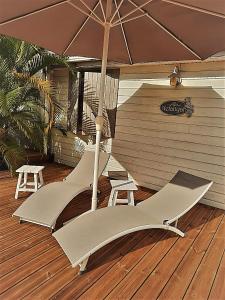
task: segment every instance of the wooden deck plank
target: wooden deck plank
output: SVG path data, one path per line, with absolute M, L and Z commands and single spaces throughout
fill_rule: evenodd
M 22 228 L 17 231 L 13 232 L 5 237 L 4 236 L 1 240 L 0 248 L 0 252 L 11 247 L 20 243 L 25 240 L 27 240 L 30 236 L 30 235 L 42 232 L 47 232 L 47 229 L 45 228 L 39 228 L 36 226 L 32 224 L 28 224 L 27 223 L 25 228 L 20 227 Z
M 51 279 L 56 274 L 61 271 L 62 272 L 65 268 L 69 266 L 69 262 L 67 258 L 63 255 L 61 255 L 49 263 L 45 266 L 34 273 L 33 273 L 26 278 L 7 290 L 2 294 L 0 296 L 1 299 L 21 299 L 27 296 L 34 289 L 38 287 L 45 282 Z M 31 299 L 29 295 L 28 299 Z
M 222 300 L 224 299 L 225 291 L 225 277 L 224 279 L 225 273 L 225 249 L 224 251 L 218 271 L 213 285 L 209 296 L 209 300 Z
M 41 241 L 42 241 L 49 237 L 49 233 L 45 232 L 41 232 L 37 231 L 36 234 L 29 235 L 26 239 L 22 240 L 20 243 L 16 244 L 9 248 L 7 248 L 3 251 L 0 254 L 0 263 L 2 263 L 7 260 L 24 252 L 28 249 L 31 248 L 37 244 Z
M 12 229 L 11 231 L 9 226 L 6 230 L 3 226 L 3 229 L 5 229 L 1 234 L 1 241 L 2 243 L 7 241 L 11 239 L 16 235 L 22 235 L 26 233 L 28 231 L 37 230 L 37 226 L 35 224 L 27 223 L 19 224 L 19 222 L 17 219 L 17 224 L 14 223 L 13 230 Z M 38 228 L 40 229 L 39 232 L 42 231 L 47 231 L 47 228 L 41 227 L 43 228 Z M 1 248 L 0 246 L 0 250 L 1 252 Z
M 165 232 L 161 231 L 153 230 L 155 231 L 151 234 L 146 235 L 145 239 L 142 240 L 140 244 L 137 245 L 121 259 L 103 276 L 102 276 L 94 285 L 92 281 L 89 286 L 85 287 L 85 291 L 79 299 L 87 299 L 91 297 L 93 299 L 97 299 L 106 297 L 113 288 L 126 276 L 129 271 L 133 269 L 146 254 L 159 242 L 165 238 Z M 79 295 L 73 295 L 74 299 L 77 299 Z
M 201 233 L 196 239 L 192 246 L 191 246 L 181 262 L 173 273 L 171 277 L 168 277 L 168 281 L 161 293 L 158 299 L 167 299 L 168 295 L 174 299 L 181 299 L 184 295 L 194 275 L 196 270 L 200 264 L 216 232 L 221 221 L 223 216 L 220 210 L 215 210 L 208 220 Z
M 69 299 L 71 298 L 76 299 L 91 287 L 92 292 L 91 293 L 94 300 L 93 286 L 101 284 L 101 297 L 103 298 L 104 295 L 103 288 L 106 289 L 109 282 L 108 279 L 108 273 L 111 273 L 111 270 L 118 270 L 117 275 L 117 279 L 120 280 L 120 273 L 124 271 L 124 259 L 129 253 L 131 257 L 131 260 L 136 259 L 136 254 L 132 253 L 137 251 L 142 252 L 143 256 L 148 244 L 152 242 L 152 246 L 160 239 L 164 232 L 155 230 L 153 234 L 149 234 L 145 232 L 140 233 L 140 236 L 143 238 L 140 240 L 135 237 L 139 236 L 139 233 L 134 234 L 136 241 L 131 244 L 132 240 L 123 241 L 123 244 L 120 246 L 125 246 L 127 251 L 123 251 L 123 247 L 117 247 L 115 252 L 106 257 L 106 261 L 112 261 L 113 256 L 116 256 L 112 263 L 108 263 L 108 267 L 107 269 L 101 265 L 99 266 L 95 261 L 95 267 L 98 272 L 94 271 L 92 266 L 91 268 L 91 272 L 88 272 L 88 276 L 82 276 L 82 280 L 79 280 L 78 285 L 76 280 L 72 281 L 69 286 L 65 289 L 61 291 L 56 295 L 56 299 Z M 105 283 L 102 286 L 102 280 Z
M 66 286 L 66 293 L 71 293 L 71 289 L 68 288 L 68 284 L 73 289 L 73 296 L 79 294 L 86 285 L 87 284 L 98 279 L 113 265 L 126 253 L 132 248 L 132 246 L 140 242 L 141 239 L 144 238 L 144 233 L 140 232 L 136 234 L 133 234 L 133 238 L 126 237 L 127 242 L 125 242 L 123 238 L 103 248 L 96 253 L 90 260 L 89 268 L 89 272 L 81 276 L 78 276 L 78 268 L 73 269 L 75 273 L 71 273 L 71 266 L 64 270 L 55 277 L 50 281 L 43 286 L 36 290 L 32 293 L 28 295 L 27 300 L 30 297 L 35 298 L 38 294 L 44 299 L 48 299 L 54 295 L 57 291 L 61 291 L 62 287 Z M 67 298 L 67 295 L 63 294 L 63 299 Z M 57 294 L 53 297 L 56 298 Z M 76 291 L 74 291 L 75 287 Z
M 151 297 L 151 299 L 157 299 L 165 285 L 168 281 L 175 271 L 180 262 L 181 262 L 188 251 L 194 244 L 198 238 L 202 233 L 207 225 L 215 216 L 212 212 L 211 214 L 207 215 L 208 219 L 204 218 L 199 226 L 188 232 L 186 239 L 180 239 L 167 255 L 164 258 L 150 276 L 146 280 L 142 286 L 137 292 L 133 298 L 136 299 L 141 298 L 143 295 Z M 214 221 L 214 226 L 213 230 L 215 231 L 219 225 L 222 218 L 222 216 Z M 183 269 L 183 273 L 187 274 L 186 273 L 185 269 Z M 173 285 L 176 287 L 177 283 Z M 179 281 L 179 286 L 181 283 Z M 173 259 L 176 257 L 176 260 Z
M 225 234 L 224 236 L 225 228 L 225 217 L 220 225 L 217 232 L 212 241 L 199 267 L 196 272 L 194 277 L 183 299 L 196 299 L 200 300 L 207 299 L 209 295 L 215 276 L 221 260 L 221 258 L 224 252 L 225 246 Z M 225 295 L 221 295 L 221 297 L 223 296 Z
M 17 227 L 18 225 L 18 221 L 16 219 L 12 219 L 12 217 L 10 217 L 6 218 L 4 219 L 6 220 L 0 221 L 0 235 L 3 234 L 9 230 L 10 231 L 12 231 L 12 229 Z
M 10 219 L 10 221 L 7 225 L 7 222 L 4 227 L 3 225 L 0 231 L 0 235 L 4 236 L 5 238 L 8 234 L 9 236 L 11 232 L 12 232 L 16 233 L 15 232 L 20 230 L 21 229 L 20 226 L 19 222 L 17 219 L 14 224 Z
M 63 251 L 56 245 L 52 247 L 50 247 L 51 251 L 46 250 L 45 252 L 40 254 L 39 256 L 32 259 L 23 265 L 21 267 L 14 270 L 2 277 L 0 283 L 0 298 L 2 293 L 3 293 L 8 289 L 16 284 L 25 278 L 29 277 L 30 275 L 39 270 L 49 263 L 50 262 L 63 254 Z
M 48 238 L 41 241 L 38 244 L 34 245 L 29 249 L 23 252 L 18 255 L 18 254 L 14 257 L 9 260 L 5 261 L 4 263 L 0 264 L 0 277 L 3 276 L 12 271 L 15 270 L 23 265 L 28 261 L 29 261 L 44 252 L 45 252 L 51 248 L 51 246 L 56 245 L 56 241 L 55 241 L 50 237 L 48 237 Z
M 142 285 L 149 276 L 151 274 L 156 274 L 153 272 L 160 262 L 179 240 L 180 243 L 185 243 L 188 238 L 181 238 L 168 232 L 166 235 L 168 237 L 159 243 L 151 250 L 148 253 L 140 262 L 136 267 L 131 270 L 128 274 L 115 288 L 107 297 L 107 299 L 115 299 L 118 294 L 119 294 L 121 298 L 128 299 L 134 296 L 137 291 Z M 191 211 L 180 219 L 180 229 L 185 232 L 187 230 L 190 235 L 190 232 L 198 232 L 199 228 L 198 227 L 202 225 L 202 221 L 209 213 L 208 209 L 198 210 L 197 211 L 195 206 L 195 213 L 190 221 L 190 216 L 193 215 Z

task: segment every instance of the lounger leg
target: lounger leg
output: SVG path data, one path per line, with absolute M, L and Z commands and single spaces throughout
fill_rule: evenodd
M 167 225 L 168 230 L 170 230 L 174 232 L 180 236 L 182 237 L 186 236 L 184 235 L 186 234 L 177 228 L 173 226 Z
M 128 205 L 133 206 L 135 206 L 134 202 L 134 198 L 133 191 L 127 191 L 128 197 Z
M 113 204 L 114 193 L 115 193 L 114 189 L 112 189 L 110 195 L 108 202 L 108 207 L 112 206 Z
M 89 259 L 89 257 L 87 258 L 79 264 L 80 268 L 79 273 L 79 275 L 81 275 L 86 271 L 86 267 Z
M 28 174 L 27 173 L 24 173 L 24 184 L 23 182 L 25 189 L 27 184 L 27 180 Z
M 51 228 L 50 226 L 51 233 L 54 233 L 56 224 L 55 222 L 52 226 Z
M 40 186 L 41 188 L 44 184 L 43 175 L 41 170 L 39 173 Z
M 34 190 L 37 191 L 38 189 L 38 174 L 34 174 Z
M 116 190 L 115 189 L 112 201 L 112 206 L 116 206 L 118 194 L 118 191 Z
M 174 232 L 182 237 L 186 236 L 185 235 L 185 233 L 178 229 L 177 226 L 178 220 L 175 221 L 175 226 L 172 226 L 167 223 L 168 221 L 166 220 L 163 222 L 166 228 L 166 229 L 170 230 Z
M 19 190 L 21 185 L 23 174 L 24 173 L 19 173 L 19 175 L 16 189 L 15 198 L 16 199 L 18 199 Z

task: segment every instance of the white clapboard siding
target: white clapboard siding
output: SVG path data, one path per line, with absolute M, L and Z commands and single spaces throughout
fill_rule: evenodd
M 156 64 L 152 65 L 133 66 L 132 69 L 129 67 L 125 67 L 121 68 L 121 74 L 120 78 L 126 80 L 131 78 L 134 79 L 140 79 L 144 80 L 148 78 L 160 78 L 164 79 L 168 77 L 168 75 L 172 73 L 175 65 L 171 64 L 160 65 Z M 213 77 L 224 76 L 225 73 L 224 68 L 224 61 L 219 61 L 217 62 L 213 61 L 211 62 L 202 62 L 200 66 L 198 63 L 188 63 L 178 64 L 181 70 L 182 74 L 182 78 L 187 78 L 191 77 L 194 78 L 209 77 Z
M 115 153 L 113 153 L 113 157 L 118 160 L 125 170 L 126 169 L 128 164 L 132 164 L 138 167 L 138 169 L 142 169 L 142 167 L 146 167 L 152 169 L 152 170 L 161 171 L 165 173 L 169 173 L 174 174 L 177 170 L 177 166 L 170 164 L 165 164 L 161 162 L 158 162 L 150 160 L 142 160 L 133 158 Z M 180 167 L 180 170 L 194 174 L 194 175 L 203 177 L 221 185 L 225 185 L 225 180 L 224 176 L 216 174 L 204 172 L 205 171 L 196 170 L 184 167 Z
M 112 159 L 110 163 L 110 169 L 121 164 L 121 169 L 127 169 L 130 175 L 139 184 L 157 190 L 161 189 L 174 175 L 179 169 L 214 181 L 213 185 L 203 200 L 204 203 L 225 209 L 225 78 L 225 65 L 224 61 L 210 62 L 186 63 L 179 64 L 182 78 L 182 85 L 176 88 L 170 87 L 168 76 L 173 70 L 175 65 L 146 65 L 125 67 L 121 68 L 118 98 L 116 134 L 112 142 Z M 170 116 L 160 112 L 160 105 L 166 100 L 182 100 L 190 96 L 194 109 L 193 117 L 181 116 Z
M 82 143 L 79 138 L 74 135 L 74 134 L 70 133 L 65 136 L 59 131 L 55 129 L 52 135 L 52 145 L 54 156 L 56 162 L 68 165 L 74 167 L 76 166 L 80 158 L 80 152 L 81 154 L 85 147 L 85 143 Z
M 125 96 L 134 97 L 132 96 L 141 97 L 147 97 L 150 93 L 152 97 L 153 96 L 158 97 L 162 96 L 166 94 L 168 98 L 173 97 L 174 94 L 177 97 L 186 97 L 188 92 L 191 97 L 196 98 L 202 98 L 206 97 L 206 99 L 220 99 L 225 96 L 225 92 L 223 88 L 218 89 L 210 87 L 200 87 L 199 90 L 196 86 L 192 88 L 190 86 L 186 87 L 182 84 L 179 88 L 178 86 L 175 91 L 170 87 L 166 87 L 163 85 L 158 85 L 154 84 L 150 87 L 146 88 L 143 87 L 148 84 L 144 84 L 139 88 L 126 88 L 119 91 L 119 96 Z
M 170 123 L 178 124 L 182 124 L 210 126 L 220 127 L 224 128 L 225 127 L 225 123 L 223 118 L 209 117 L 197 117 L 194 115 L 190 118 L 186 118 L 186 116 L 172 116 L 160 114 L 151 114 L 148 112 L 129 111 L 129 119 L 144 120 L 150 120 L 156 122 Z M 127 111 L 123 110 L 124 106 L 122 106 L 118 108 L 117 114 L 117 118 L 123 118 L 127 119 Z
M 221 88 L 223 89 L 225 85 L 223 79 L 221 78 L 216 77 L 198 78 L 193 78 L 189 77 L 189 78 L 182 79 L 182 85 L 178 88 L 181 88 L 185 86 L 185 88 L 189 87 L 193 87 L 197 86 L 204 89 L 208 87 L 209 88 L 213 86 L 214 90 L 216 88 L 220 89 Z M 137 80 L 135 80 L 135 79 L 131 81 L 121 80 L 119 84 L 119 88 L 122 89 L 131 89 L 143 87 L 145 89 L 153 88 L 152 85 L 167 85 L 168 80 L 167 78 L 163 80 L 161 77 L 157 79 Z M 149 84 L 150 82 L 151 86 L 149 87 L 148 83 Z M 170 89 L 170 86 L 166 88 Z M 157 86 L 154 87 L 157 88 Z M 216 78 L 216 83 L 215 81 Z
M 151 104 L 151 106 L 157 106 L 157 108 L 159 104 L 159 100 L 161 102 L 168 100 L 168 96 L 164 95 L 164 97 L 162 96 L 153 96 L 151 95 L 146 97 L 142 96 L 131 96 L 133 97 L 119 95 L 118 98 L 118 107 L 122 104 L 124 105 L 125 102 L 128 101 L 127 104 L 135 104 L 138 100 L 139 105 L 147 105 Z M 225 109 L 225 104 L 223 98 L 218 98 L 214 106 L 212 107 L 212 103 L 211 99 L 208 99 L 204 97 L 192 97 L 192 103 L 194 107 L 210 108 L 218 108 Z M 173 100 L 180 100 L 180 96 L 173 96 Z
M 187 142 L 170 140 L 156 137 L 155 138 L 150 136 L 145 138 L 143 142 L 143 136 L 139 136 L 131 134 L 125 133 L 117 133 L 117 139 L 114 141 L 121 140 L 130 141 L 133 143 L 140 143 L 143 145 L 155 145 L 160 147 L 181 149 L 182 150 L 193 151 L 196 153 L 210 154 L 214 155 L 221 156 L 223 157 L 225 154 L 225 148 L 223 147 L 218 147 L 214 145 L 203 145 L 196 143 Z
M 114 143 L 113 148 L 113 153 L 120 153 L 120 151 L 126 151 L 126 155 L 139 159 L 142 159 L 147 160 L 151 156 L 151 160 L 164 163 L 167 164 L 172 164 L 178 167 L 179 169 L 179 166 L 183 166 L 187 168 L 193 169 L 197 168 L 199 170 L 207 172 L 210 168 L 211 173 L 212 173 L 225 176 L 225 168 L 224 166 L 216 165 L 211 164 L 211 162 L 207 163 L 200 162 L 190 159 L 185 159 L 179 158 L 174 155 L 173 157 L 166 155 L 162 155 L 153 153 L 149 151 L 138 150 L 134 150 L 130 148 L 127 148 L 117 147 Z
M 173 172 L 161 171 L 157 169 L 153 169 L 155 168 L 150 165 L 149 166 L 145 165 L 138 169 L 139 170 L 137 173 L 137 164 L 135 164 L 131 162 L 124 162 L 124 167 L 125 165 L 127 169 L 129 169 L 130 174 L 133 178 L 133 174 L 139 173 L 140 174 L 148 177 L 150 173 L 155 180 L 162 180 L 162 178 L 168 182 L 172 178 L 174 174 Z M 225 193 L 225 184 L 219 184 L 214 182 L 213 187 L 212 185 L 211 191 L 218 193 L 223 194 Z M 140 179 L 137 176 L 136 180 Z M 205 172 L 203 176 L 206 175 Z
M 153 137 L 157 137 L 163 139 L 178 141 L 183 141 L 195 143 L 203 145 L 212 145 L 222 147 L 224 146 L 224 138 L 222 137 L 207 136 L 203 135 L 193 134 L 188 134 L 176 132 L 172 133 L 167 131 L 156 131 L 149 129 L 139 127 L 123 126 L 118 125 L 117 128 L 117 132 L 122 133 L 127 133 L 129 129 L 129 133 L 135 135 L 143 136 L 143 139 L 150 136 Z
M 142 105 L 137 103 L 138 101 L 138 99 L 137 98 L 136 104 L 131 103 L 127 103 L 123 106 L 122 104 L 118 109 L 119 111 L 121 110 L 143 112 L 148 112 L 154 114 L 158 114 L 162 115 L 163 113 L 159 111 L 160 106 L 155 106 L 150 104 L 150 102 L 149 101 L 149 105 Z M 221 108 L 215 108 L 205 107 L 207 108 L 200 107 L 196 107 L 195 105 L 194 110 L 196 118 L 197 117 L 210 117 L 214 114 L 215 118 L 223 118 L 223 117 L 225 113 L 225 109 Z
M 172 123 L 165 122 L 165 123 L 146 120 L 138 120 L 138 122 L 136 122 L 132 119 L 128 119 L 122 118 L 117 120 L 117 125 L 120 126 L 128 126 L 135 127 L 137 126 L 144 129 L 146 128 L 148 129 L 151 127 L 152 130 L 163 131 L 169 131 L 179 133 L 177 132 L 188 133 L 206 135 L 210 136 L 225 137 L 225 128 L 221 127 L 222 128 L 207 126 L 201 126 L 191 125 L 185 124 L 179 125 Z
M 130 142 L 122 140 L 118 140 L 114 143 L 114 147 L 129 148 L 138 152 L 140 151 L 149 152 L 155 154 L 159 154 L 167 157 L 171 157 L 172 160 L 174 157 L 178 158 L 191 160 L 196 162 L 200 162 L 207 163 L 210 161 L 213 165 L 224 166 L 225 166 L 225 158 L 220 156 L 205 154 L 197 152 L 197 153 L 193 151 L 182 150 L 176 149 L 176 153 L 174 155 L 174 148 L 170 147 L 164 147 L 152 144 L 154 145 L 139 144 L 139 143 Z

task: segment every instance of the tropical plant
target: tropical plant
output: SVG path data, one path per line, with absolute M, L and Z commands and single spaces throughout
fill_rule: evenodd
M 55 110 L 60 107 L 53 101 L 54 89 L 50 81 L 46 80 L 46 69 L 53 64 L 68 66 L 66 58 L 58 56 L 42 48 L 8 37 L 0 36 L 0 157 L 8 166 L 12 174 L 18 166 L 25 160 L 25 149 L 32 149 L 44 152 L 46 138 L 49 138 L 49 133 L 53 124 Z

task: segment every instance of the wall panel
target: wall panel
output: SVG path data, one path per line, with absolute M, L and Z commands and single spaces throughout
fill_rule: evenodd
M 118 98 L 118 107 L 115 139 L 112 142 L 112 151 L 114 160 L 120 163 L 123 168 L 128 170 L 131 176 L 141 185 L 158 190 L 166 184 L 179 169 L 213 180 L 214 184 L 203 200 L 205 203 L 225 209 L 225 79 L 225 62 L 203 62 L 201 63 L 185 63 L 180 65 L 182 79 L 182 85 L 176 88 L 170 87 L 168 76 L 173 70 L 174 65 L 160 65 L 134 66 L 121 68 Z M 187 97 L 191 97 L 194 108 L 193 116 L 189 118 L 185 115 L 179 116 L 169 116 L 160 111 L 160 104 L 167 100 L 183 100 Z M 113 168 L 113 162 L 110 167 Z

